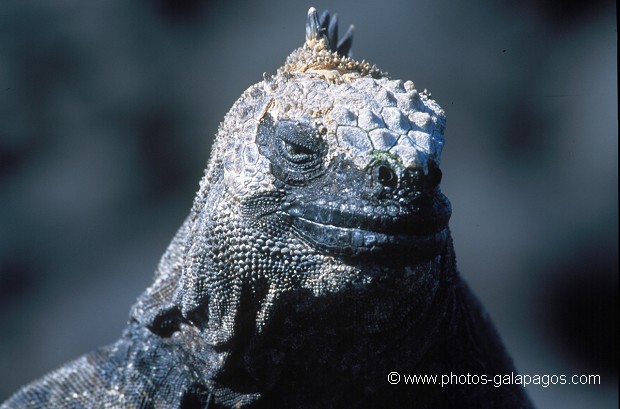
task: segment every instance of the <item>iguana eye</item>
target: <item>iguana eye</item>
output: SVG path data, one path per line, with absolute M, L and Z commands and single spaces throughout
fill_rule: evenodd
M 283 153 L 287 160 L 293 163 L 298 164 L 306 164 L 311 163 L 320 152 L 316 152 L 318 151 L 305 146 L 284 140 L 282 140 L 283 148 Z
M 310 149 L 306 147 L 299 145 L 294 144 L 289 142 L 283 141 L 285 145 L 285 148 L 288 154 L 292 157 L 305 156 L 309 156 L 315 153 Z
M 323 153 L 325 149 L 325 145 L 316 128 L 307 123 L 294 121 L 282 120 L 277 123 L 275 135 L 280 144 L 280 152 L 283 158 L 293 164 L 300 165 L 304 167 L 316 165 L 321 161 Z
M 314 123 L 310 121 L 300 120 L 283 120 L 275 121 L 267 114 L 259 126 L 258 139 L 259 149 L 271 162 L 273 175 L 279 179 L 294 185 L 301 185 L 320 175 L 324 169 L 324 157 L 327 150 L 327 145 Z

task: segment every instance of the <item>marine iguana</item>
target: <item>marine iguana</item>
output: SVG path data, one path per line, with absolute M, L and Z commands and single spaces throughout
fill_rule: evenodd
M 129 324 L 119 341 L 81 357 L 16 392 L 1 408 L 331 408 L 354 407 L 473 408 L 527 408 L 531 405 L 520 387 L 488 384 L 417 385 L 394 384 L 402 374 L 495 376 L 515 371 L 487 315 L 458 274 L 448 223 L 452 206 L 440 190 L 440 157 L 444 140 L 445 114 L 427 92 L 418 92 L 411 81 L 392 80 L 375 66 L 349 58 L 353 28 L 338 42 L 337 16 L 309 9 L 305 44 L 288 57 L 283 67 L 243 93 L 219 127 L 212 154 L 190 213 L 161 260 L 153 283 L 132 308 Z

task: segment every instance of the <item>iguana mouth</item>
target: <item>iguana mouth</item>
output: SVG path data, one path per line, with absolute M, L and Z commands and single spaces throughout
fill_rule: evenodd
M 297 233 L 316 247 L 337 255 L 354 256 L 369 254 L 380 254 L 391 255 L 396 253 L 415 254 L 424 257 L 437 255 L 444 247 L 449 236 L 448 223 L 451 213 L 450 205 L 446 197 L 440 193 L 435 195 L 423 206 L 404 206 L 393 203 L 370 205 L 359 200 L 334 200 L 320 199 L 305 202 L 293 201 L 282 214 L 291 224 Z

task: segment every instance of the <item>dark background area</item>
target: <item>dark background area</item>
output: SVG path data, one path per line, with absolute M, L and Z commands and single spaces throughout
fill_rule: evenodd
M 105 0 L 3 0 L 0 4 L 0 402 L 21 386 L 85 352 L 118 339 L 135 298 L 150 284 L 157 261 L 190 208 L 218 123 L 243 90 L 280 66 L 289 52 L 303 43 L 306 12 L 310 5 L 340 13 L 341 30 L 355 23 L 354 56 L 374 63 L 394 77 L 413 80 L 419 89 L 428 88 L 447 113 L 446 144 L 442 161 L 444 191 L 453 204 L 452 227 L 460 270 L 490 312 L 521 374 L 600 374 L 603 385 L 527 387 L 538 408 L 617 408 L 618 277 L 617 34 L 614 1 L 468 1 L 350 0 L 310 3 L 295 1 Z

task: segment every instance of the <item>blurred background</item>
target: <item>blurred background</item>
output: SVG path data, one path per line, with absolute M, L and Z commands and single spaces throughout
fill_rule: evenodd
M 263 71 L 274 73 L 291 51 L 303 43 L 306 12 L 310 5 L 339 13 L 342 32 L 355 23 L 353 57 L 370 61 L 395 78 L 413 80 L 419 89 L 428 88 L 448 114 L 442 188 L 453 204 L 452 228 L 460 271 L 485 304 L 522 374 L 599 374 L 602 385 L 529 386 L 527 390 L 538 408 L 615 408 L 618 404 L 618 209 L 617 48 L 615 2 L 610 0 L 572 1 L 410 0 L 270 1 L 176 0 L 1 0 L 0 5 L 0 402 L 27 382 L 88 351 L 117 339 L 125 326 L 130 306 L 150 283 L 157 261 L 189 210 L 219 122 L 244 89 L 261 80 Z

